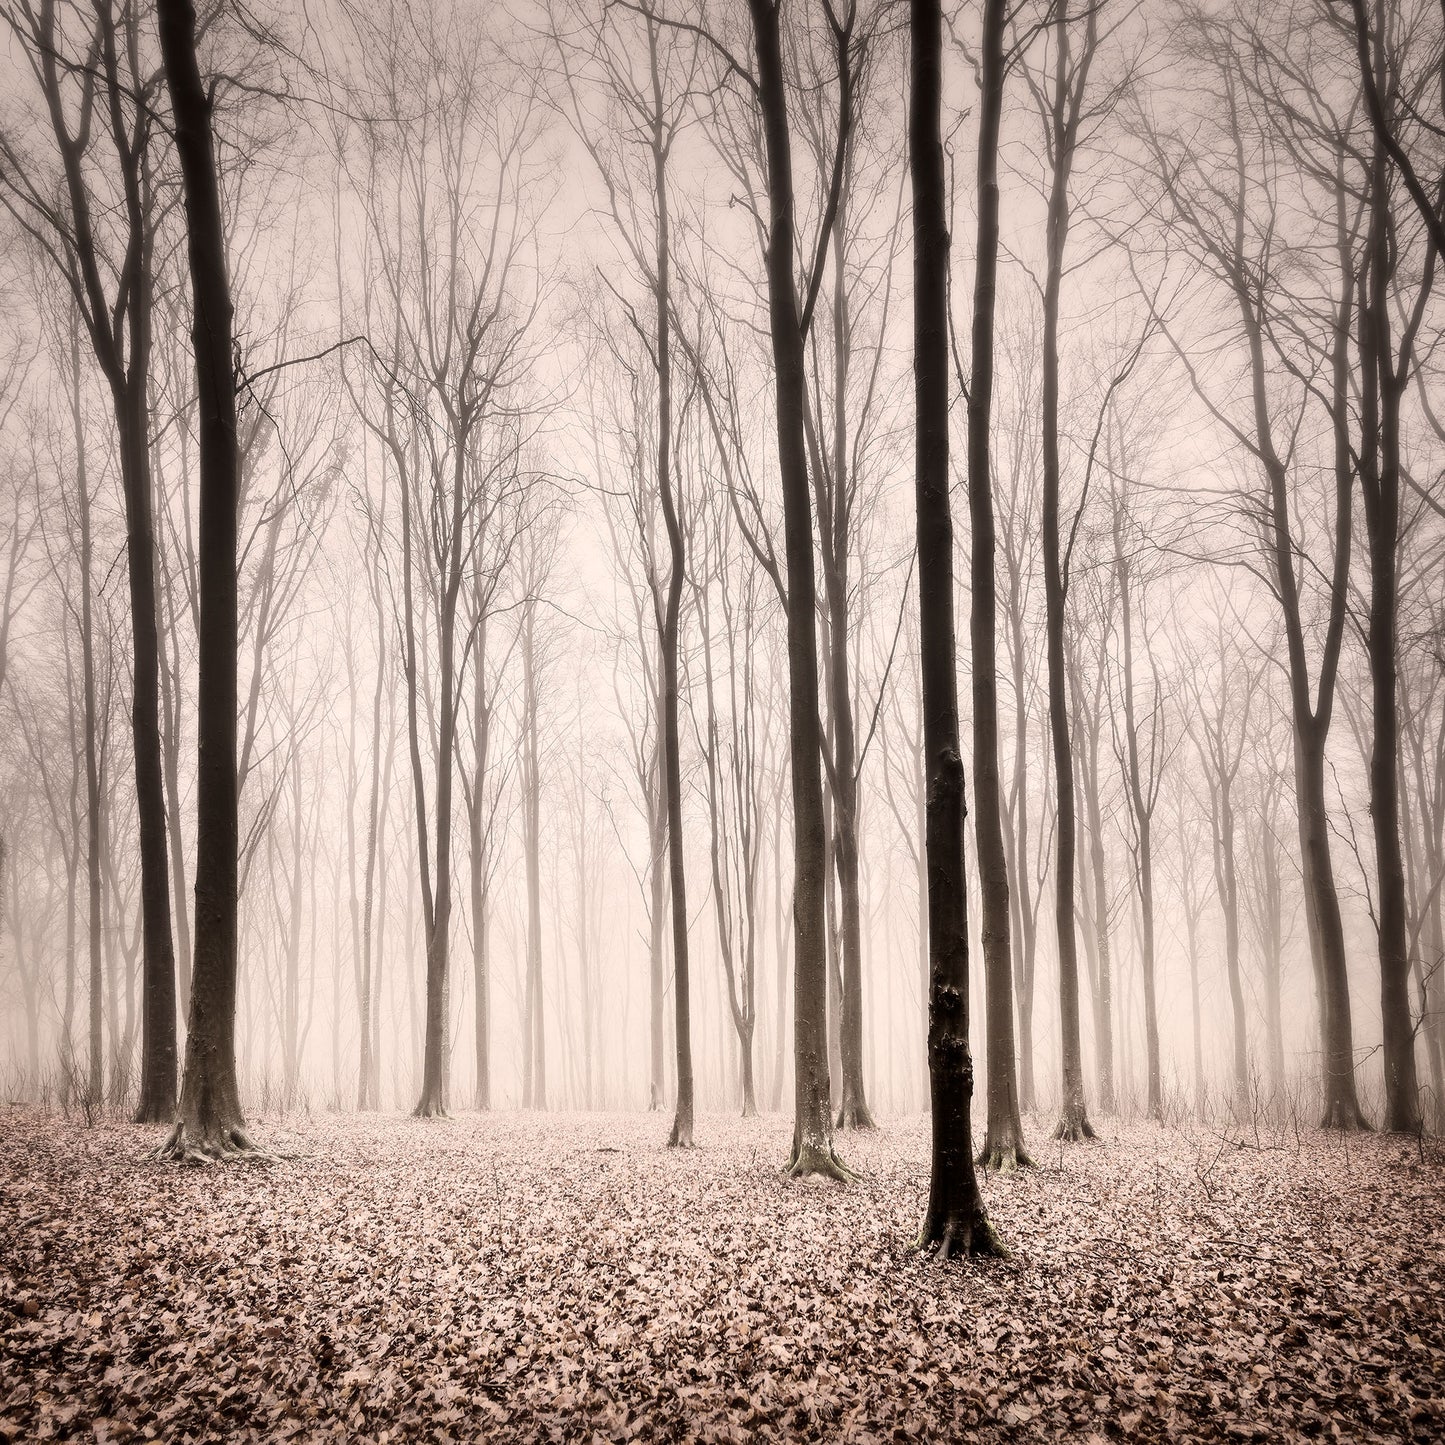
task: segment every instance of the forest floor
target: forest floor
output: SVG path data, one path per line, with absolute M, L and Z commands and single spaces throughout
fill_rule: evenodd
M 1105 1123 L 1098 1143 L 1040 1146 L 1040 1169 L 985 1182 L 989 1209 L 1014 1257 L 1007 1262 L 941 1264 L 910 1252 L 927 1188 L 927 1121 L 911 1118 L 839 1143 L 865 1179 L 849 1187 L 784 1181 L 788 1120 L 700 1117 L 696 1152 L 668 1152 L 661 1115 L 465 1115 L 446 1121 L 334 1116 L 258 1121 L 256 1133 L 280 1156 L 269 1162 L 185 1169 L 149 1159 L 158 1132 L 107 1122 L 93 1128 L 16 1108 L 0 1117 L 0 1439 L 556 1440 L 953 1439 L 1445 1439 L 1445 1149 L 1406 1140 Z

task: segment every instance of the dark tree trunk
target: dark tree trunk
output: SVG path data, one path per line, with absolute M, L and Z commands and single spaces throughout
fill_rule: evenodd
M 159 701 L 159 638 L 157 622 L 153 506 L 147 430 L 149 412 L 145 374 L 135 375 L 137 350 L 147 356 L 150 342 L 140 343 L 132 341 L 132 375 L 125 396 L 116 395 L 118 416 L 126 417 L 120 428 L 121 472 L 125 496 L 133 646 L 132 724 L 141 864 L 141 903 L 143 938 L 143 1009 L 140 1090 L 134 1121 L 141 1123 L 165 1123 L 173 1117 L 176 1103 L 177 1070 L 175 966 L 171 915 Z M 148 301 L 143 308 L 148 318 L 137 325 L 149 329 Z
M 1415 312 L 1407 319 L 1399 342 L 1399 362 L 1392 333 L 1391 285 L 1397 263 L 1390 203 L 1390 162 L 1378 134 L 1370 166 L 1366 274 L 1360 311 L 1360 351 L 1362 364 L 1360 476 L 1369 551 L 1370 590 L 1366 644 L 1371 674 L 1371 704 L 1374 732 L 1369 768 L 1370 810 L 1373 826 L 1378 899 L 1377 911 L 1387 1129 L 1412 1134 L 1420 1129 L 1419 1091 L 1415 1053 L 1415 1031 L 1409 996 L 1410 958 L 1399 788 L 1398 637 L 1401 459 L 1401 400 L 1411 371 L 1414 334 L 1432 286 L 1437 253 L 1431 241 Z M 1376 4 L 1377 24 L 1370 57 L 1377 91 L 1388 95 L 1390 86 L 1384 35 L 1383 5 Z
M 235 1068 L 238 908 L 237 651 L 237 547 L 239 480 L 230 288 L 212 129 L 212 100 L 201 78 L 196 51 L 196 14 L 190 0 L 158 0 L 159 30 L 183 182 L 193 303 L 193 334 L 198 392 L 200 480 L 199 566 L 200 590 L 195 954 L 185 1068 L 176 1123 L 166 1149 L 175 1156 L 205 1158 L 252 1147 L 244 1129 Z
M 1043 479 L 1042 512 L 1049 722 L 1056 788 L 1055 926 L 1059 961 L 1063 1099 L 1055 1138 L 1077 1140 L 1094 1136 L 1087 1116 L 1080 1031 L 1077 943 L 1075 914 L 1076 852 L 1075 798 L 1064 648 L 1068 571 L 1060 540 L 1059 369 L 1058 325 L 1064 254 L 1070 219 L 1069 182 L 1078 118 L 1077 93 L 1071 87 L 1067 4 L 1061 4 L 1055 15 L 1055 74 L 1050 123 L 1055 148 L 1047 222 L 1048 263 L 1044 299 L 1042 374 L 1042 427 Z M 1101 1072 L 1111 1068 L 1111 1047 L 1107 1056 L 1101 1049 Z M 1104 958 L 1101 954 L 1100 989 L 1104 987 Z
M 954 624 L 953 542 L 949 466 L 948 274 L 949 244 L 941 128 L 942 18 L 939 0 L 911 0 L 911 64 L 908 143 L 913 196 L 915 451 L 921 666 L 927 786 L 928 927 L 930 968 L 928 1049 L 931 1087 L 932 1152 L 930 1194 L 918 1245 L 941 1254 L 1001 1254 L 1004 1250 L 987 1217 L 974 1169 L 970 1114 L 974 1076 L 968 1036 L 968 953 L 964 859 L 965 783 L 959 733 Z M 974 308 L 992 310 L 992 258 L 983 254 L 998 244 L 996 162 L 1003 82 L 1004 0 L 986 0 L 979 172 L 979 289 Z M 991 318 L 975 328 L 974 393 L 989 384 Z M 982 456 L 987 463 L 987 408 Z
M 767 158 L 769 215 L 766 266 L 778 436 L 778 460 L 784 507 L 790 712 L 790 747 L 794 832 L 794 967 L 795 1121 L 788 1171 L 795 1176 L 817 1173 L 838 1178 L 852 1177 L 833 1149 L 827 1041 L 827 948 L 824 895 L 827 850 L 823 807 L 812 507 L 804 434 L 805 387 L 803 331 L 795 287 L 795 217 L 792 162 L 779 8 L 770 0 L 749 0 L 758 69 L 758 97 Z
M 975 788 L 975 833 L 980 879 L 987 1029 L 987 1129 L 979 1162 L 998 1171 L 1032 1163 L 1025 1149 L 1018 1102 L 1010 940 L 1008 864 L 1003 841 L 998 756 L 996 552 L 990 447 L 993 378 L 994 322 L 999 231 L 998 143 L 1004 79 L 1002 47 L 1004 8 L 986 5 L 978 168 L 978 220 L 968 421 L 968 496 L 971 531 L 971 612 L 973 765 Z

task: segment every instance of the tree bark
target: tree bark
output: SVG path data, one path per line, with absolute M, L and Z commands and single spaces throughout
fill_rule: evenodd
M 781 6 L 773 0 L 748 0 L 758 68 L 757 88 L 768 170 L 768 232 L 766 266 L 778 436 L 778 461 L 784 508 L 790 713 L 790 747 L 794 832 L 794 1006 L 795 1120 L 788 1172 L 795 1177 L 816 1173 L 844 1180 L 852 1176 L 834 1153 L 827 1051 L 827 949 L 824 896 L 827 851 L 823 808 L 812 506 L 803 426 L 805 403 L 804 338 L 794 281 L 796 238 L 792 159 L 781 32 Z
M 231 298 L 212 126 L 212 101 L 200 74 L 196 48 L 196 15 L 191 0 L 158 0 L 159 31 L 182 175 L 193 305 L 192 333 L 198 391 L 200 483 L 199 557 L 200 591 L 195 953 L 185 1067 L 176 1123 L 165 1149 L 175 1157 L 208 1158 L 253 1147 L 245 1131 L 235 1068 L 238 907 L 237 656 L 237 543 L 239 484 Z
M 998 151 L 1005 66 L 1002 50 L 1003 8 L 986 5 L 978 168 L 978 221 L 968 414 L 967 469 L 971 567 L 971 613 L 970 620 L 975 831 L 980 883 L 987 1025 L 987 1129 L 979 1160 L 987 1167 L 1004 1171 L 1031 1163 L 1024 1144 L 1018 1100 L 1010 938 L 1008 865 L 1003 843 L 998 755 L 996 549 L 990 454 L 999 219 Z
M 1061 3 L 1055 15 L 1055 75 L 1050 118 L 1055 152 L 1047 219 L 1048 262 L 1045 287 L 1042 357 L 1043 544 L 1049 724 L 1056 790 L 1055 926 L 1059 964 L 1063 1099 L 1055 1138 L 1077 1140 L 1093 1137 L 1085 1096 L 1079 1014 L 1077 942 L 1075 913 L 1076 845 L 1075 797 L 1065 661 L 1065 611 L 1069 578 L 1060 542 L 1059 367 L 1058 325 L 1064 254 L 1070 219 L 1069 184 L 1078 120 L 1078 95 L 1071 86 L 1067 4 Z M 1113 1079 L 1110 1040 L 1100 1049 L 1101 1071 Z M 1101 953 L 1100 988 L 1104 989 L 1105 956 Z M 1082 63 L 1086 72 L 1090 46 Z
M 968 1035 L 968 951 L 964 859 L 965 783 L 959 733 L 954 624 L 953 533 L 949 490 L 948 237 L 941 125 L 942 71 L 942 15 L 939 0 L 910 0 L 911 51 L 908 148 L 913 197 L 915 456 L 921 666 L 927 784 L 928 928 L 930 959 L 928 1041 L 932 1136 L 930 1193 L 918 1245 L 942 1255 L 1001 1254 L 1004 1250 L 987 1216 L 974 1169 L 970 1113 L 974 1075 Z M 997 233 L 996 157 L 1002 103 L 1004 0 L 986 0 L 979 156 L 979 281 L 974 310 L 991 312 Z M 990 383 L 991 315 L 974 327 L 974 394 Z M 981 449 L 970 420 L 970 471 L 980 459 L 987 466 L 987 404 Z

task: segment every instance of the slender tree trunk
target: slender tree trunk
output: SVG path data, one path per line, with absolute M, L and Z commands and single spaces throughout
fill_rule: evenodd
M 656 793 L 649 801 L 649 1041 L 649 1111 L 661 1110 L 665 1096 L 664 1029 L 666 893 L 667 881 L 664 860 L 668 858 L 666 823 L 666 787 L 661 755 L 661 730 L 659 726 L 654 767 Z
M 968 496 L 971 531 L 971 616 L 970 620 L 975 831 L 982 909 L 981 937 L 986 987 L 987 1057 L 987 1129 L 979 1161 L 989 1168 L 1005 1171 L 1031 1163 L 1024 1145 L 1017 1090 L 1010 937 L 1008 867 L 1003 843 L 998 758 L 996 550 L 992 492 L 990 437 L 994 360 L 994 320 L 999 232 L 998 140 L 1004 78 L 1002 51 L 1003 9 L 997 8 L 998 36 L 990 29 L 994 6 L 985 9 L 985 48 L 996 38 L 1000 54 L 985 56 L 978 162 L 979 205 L 968 422 Z
M 788 942 L 788 910 L 784 902 L 782 864 L 782 810 L 780 806 L 774 813 L 775 822 L 773 842 L 773 889 L 774 955 L 776 971 L 776 992 L 773 1078 L 771 1112 L 781 1112 L 783 1089 L 785 1080 L 786 1006 L 789 957 Z
M 1341 914 L 1330 854 L 1328 817 L 1325 799 L 1325 729 L 1297 723 L 1295 731 L 1295 763 L 1300 842 L 1305 887 L 1306 915 L 1321 991 L 1321 1045 L 1324 1056 L 1325 1110 L 1321 1126 L 1353 1130 L 1369 1127 L 1358 1104 L 1354 1072 L 1353 1032 L 1348 999 L 1348 976 Z
M 804 338 L 795 289 L 795 221 L 792 162 L 779 8 L 770 0 L 749 0 L 758 70 L 758 94 L 768 171 L 768 236 L 766 262 L 787 569 L 787 610 L 794 845 L 794 1013 L 795 1121 L 788 1171 L 793 1177 L 816 1173 L 839 1178 L 852 1177 L 833 1150 L 827 1047 L 827 947 L 824 896 L 827 848 L 823 809 L 812 509 L 803 426 L 805 403 Z
M 1361 384 L 1362 438 L 1360 474 L 1369 553 L 1370 587 L 1366 647 L 1370 667 L 1373 740 L 1369 766 L 1370 812 L 1373 825 L 1377 887 L 1377 912 L 1387 1130 L 1418 1133 L 1420 1116 L 1414 1028 L 1409 997 L 1410 966 L 1405 875 L 1400 832 L 1398 674 L 1398 638 L 1401 454 L 1401 399 L 1410 366 L 1411 340 L 1402 338 L 1398 368 L 1392 336 L 1391 279 L 1395 264 L 1388 158 L 1377 137 L 1371 164 L 1367 283 L 1360 310 L 1361 358 L 1365 375 Z M 1373 46 L 1377 86 L 1387 81 L 1382 14 Z M 1429 292 L 1436 257 L 1432 246 L 1422 287 Z
M 103 881 L 102 830 L 104 778 L 98 738 L 93 611 L 93 546 L 91 500 L 82 408 L 78 334 L 73 325 L 71 337 L 72 390 L 70 399 L 76 454 L 77 515 L 80 533 L 82 691 L 86 796 L 86 836 L 88 971 L 89 1100 L 94 1109 L 102 1104 L 104 1056 L 102 1021 L 103 973 Z
M 1156 793 L 1157 748 L 1151 744 L 1150 776 L 1146 778 L 1141 764 L 1139 730 L 1134 699 L 1133 619 L 1130 564 L 1123 547 L 1121 503 L 1116 501 L 1114 523 L 1115 572 L 1119 590 L 1123 662 L 1125 746 L 1125 772 L 1136 832 L 1141 935 L 1141 965 L 1146 1051 L 1148 1116 L 1156 1120 L 1163 1118 L 1162 1079 L 1157 1008 L 1152 822 Z M 1151 720 L 1151 739 L 1156 737 L 1161 721 L 1157 703 Z
M 547 1108 L 545 1054 L 545 1033 L 541 946 L 540 851 L 540 764 L 538 683 L 536 673 L 534 604 L 529 604 L 523 614 L 523 786 L 524 790 L 523 815 L 527 895 L 527 1005 L 524 1023 L 526 1042 L 524 1053 L 524 1106 L 539 1109 Z
M 967 899 L 964 861 L 965 775 L 960 749 L 954 621 L 953 537 L 949 469 L 948 267 L 949 254 L 941 125 L 942 69 L 942 15 L 939 0 L 911 0 L 911 58 L 908 147 L 913 196 L 915 457 L 921 670 L 927 786 L 928 925 L 930 968 L 928 1048 L 931 1080 L 932 1146 L 930 1193 L 918 1245 L 943 1255 L 1001 1254 L 1004 1250 L 988 1219 L 974 1170 L 970 1114 L 974 1074 L 969 1045 Z M 997 151 L 1003 88 L 1004 0 L 986 0 L 978 172 L 979 232 L 972 398 L 986 394 L 982 413 L 970 413 L 969 471 L 987 460 L 988 394 L 992 356 L 993 273 L 997 246 Z
M 1028 881 L 1030 874 L 1027 755 L 1028 710 L 1025 699 L 1025 637 L 1022 606 L 1010 606 L 1011 656 L 1015 703 L 1014 763 L 1012 793 L 1012 820 L 1009 833 L 1010 890 L 1018 1029 L 1018 1053 L 1020 1104 L 1025 1111 L 1036 1107 L 1033 1048 L 1033 1015 L 1036 929 Z
M 1235 778 L 1230 759 L 1217 752 L 1214 761 L 1216 776 L 1211 791 L 1215 879 L 1225 926 L 1225 953 L 1226 973 L 1231 1002 L 1233 1079 L 1236 1098 L 1241 1101 L 1247 1100 L 1249 1090 L 1246 1016 L 1240 964 L 1239 909 L 1233 788 Z M 1217 737 L 1216 746 L 1222 749 L 1223 737 Z
M 1060 539 L 1059 372 L 1058 322 L 1064 255 L 1070 217 L 1068 187 L 1074 140 L 1069 127 L 1069 17 L 1066 3 L 1055 12 L 1055 76 L 1051 119 L 1055 151 L 1047 224 L 1048 264 L 1044 295 L 1042 363 L 1042 517 L 1049 719 L 1056 788 L 1055 926 L 1059 964 L 1063 1099 L 1055 1138 L 1077 1140 L 1094 1137 L 1086 1106 L 1081 1043 L 1075 908 L 1076 844 L 1075 797 L 1064 647 L 1068 573 Z M 1100 988 L 1103 1008 L 1107 1009 L 1106 955 L 1100 952 Z M 1111 1069 L 1111 1049 L 1105 1039 L 1100 1050 L 1101 1074 Z
M 680 611 L 686 568 L 685 544 L 675 498 L 672 470 L 672 435 L 670 242 L 667 173 L 667 148 L 663 134 L 657 27 L 649 17 L 648 35 L 655 122 L 651 139 L 657 212 L 654 297 L 656 312 L 656 363 L 658 386 L 657 484 L 670 550 L 670 571 L 664 614 L 659 620 L 662 649 L 662 736 L 673 948 L 677 1098 L 669 1146 L 688 1148 L 693 1146 L 694 1092 L 691 1039 L 688 921 L 682 811 L 678 686 Z
M 841 926 L 837 955 L 841 966 L 837 1041 L 839 1088 L 838 1128 L 871 1128 L 875 1124 L 867 1101 L 863 1065 L 862 931 L 859 886 L 859 785 L 852 684 L 850 672 L 849 549 L 853 531 L 852 480 L 848 473 L 847 396 L 851 329 L 845 270 L 846 198 L 840 193 L 833 234 L 833 350 L 834 354 L 832 472 L 826 481 L 818 468 L 819 524 L 827 620 L 829 710 L 832 727 L 834 825 L 830 832 Z
M 196 16 L 191 0 L 157 0 L 160 36 L 183 182 L 192 291 L 200 447 L 198 768 L 195 955 L 185 1069 L 177 1119 L 168 1147 L 176 1155 L 206 1157 L 251 1147 L 244 1129 L 235 1069 L 238 899 L 237 720 L 237 542 L 239 490 L 231 300 L 212 128 L 212 100 L 201 77 L 196 54 Z M 147 1011 L 158 1002 L 147 986 Z

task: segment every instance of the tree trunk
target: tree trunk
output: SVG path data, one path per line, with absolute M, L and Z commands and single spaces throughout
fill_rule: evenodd
M 932 1142 L 930 1193 L 918 1245 L 943 1255 L 1004 1253 L 988 1219 L 974 1170 L 970 1115 L 974 1075 L 968 1035 L 968 957 L 966 883 L 964 867 L 965 783 L 959 733 L 954 623 L 953 536 L 949 489 L 948 250 L 941 127 L 942 17 L 939 0 L 911 0 L 911 61 L 908 144 L 913 197 L 915 453 L 921 668 L 927 783 L 928 930 L 930 954 L 929 1030 Z M 1004 0 L 986 0 L 979 161 L 979 284 L 975 299 L 973 397 L 990 382 L 992 285 L 997 243 L 997 150 L 1003 86 Z M 987 458 L 987 401 L 979 419 L 970 415 L 970 469 Z M 973 429 L 983 422 L 982 448 Z
M 181 168 L 187 222 L 198 399 L 200 474 L 199 574 L 201 580 L 199 641 L 197 832 L 195 954 L 185 1068 L 176 1124 L 166 1148 L 173 1156 L 206 1158 L 252 1147 L 245 1132 L 235 1068 L 238 907 L 237 714 L 237 588 L 238 466 L 231 300 L 212 129 L 212 100 L 200 76 L 196 48 L 196 16 L 191 0 L 158 0 L 159 31 Z M 157 1002 L 147 987 L 147 1011 Z
M 853 538 L 851 484 L 848 473 L 847 400 L 851 330 L 845 272 L 846 201 L 840 193 L 833 235 L 833 349 L 834 353 L 832 471 L 827 480 L 818 468 L 819 526 L 827 618 L 829 711 L 832 725 L 834 826 L 831 835 L 841 926 L 838 952 L 841 962 L 839 1027 L 837 1040 L 840 1086 L 837 1125 L 841 1128 L 871 1128 L 875 1124 L 867 1101 L 863 1067 L 862 929 L 859 887 L 859 787 L 853 694 L 850 672 L 849 547 Z
M 657 484 L 670 550 L 670 571 L 664 614 L 659 620 L 662 649 L 662 732 L 673 949 L 677 1096 L 669 1147 L 693 1147 L 694 1087 L 691 1045 L 690 989 L 684 841 L 683 837 L 678 693 L 680 609 L 686 569 L 685 544 L 674 493 L 671 452 L 672 436 L 670 245 L 666 147 L 663 134 L 657 27 L 649 18 L 648 34 L 655 121 L 651 139 L 657 212 L 655 265 L 656 365 L 658 384 Z
M 1411 365 L 1412 327 L 1408 321 L 1396 366 L 1391 314 L 1391 281 L 1395 266 L 1388 157 L 1377 136 L 1370 171 L 1370 215 L 1366 287 L 1360 310 L 1360 347 L 1362 366 L 1360 475 L 1369 552 L 1370 587 L 1366 647 L 1370 668 L 1374 734 L 1369 766 L 1370 813 L 1373 824 L 1377 886 L 1377 912 L 1387 1130 L 1415 1134 L 1420 1128 L 1419 1092 L 1415 1054 L 1415 1031 L 1409 996 L 1410 965 L 1404 861 L 1400 836 L 1398 674 L 1398 637 L 1401 453 L 1401 399 Z M 1382 18 L 1373 46 L 1377 85 L 1383 90 L 1387 81 Z M 1435 259 L 1432 248 L 1421 289 L 1429 292 Z
M 523 614 L 523 821 L 527 895 L 526 965 L 527 969 L 524 1064 L 524 1107 L 547 1108 L 541 943 L 540 856 L 540 775 L 539 706 L 535 648 L 535 603 L 529 603 Z
M 1055 75 L 1051 120 L 1055 153 L 1047 222 L 1048 263 L 1044 297 L 1042 363 L 1042 514 L 1049 722 L 1056 791 L 1055 925 L 1059 963 L 1063 1106 L 1054 1137 L 1074 1141 L 1094 1136 L 1087 1116 L 1080 1031 L 1077 946 L 1075 913 L 1076 843 L 1075 797 L 1065 662 L 1065 610 L 1069 577 L 1060 542 L 1059 369 L 1058 325 L 1064 254 L 1070 218 L 1068 187 L 1077 112 L 1070 116 L 1068 6 L 1061 3 L 1055 15 Z M 1110 1068 L 1111 1050 L 1100 1049 L 1101 1073 Z M 1100 955 L 1100 992 L 1105 992 L 1105 954 Z
M 784 507 L 790 712 L 790 741 L 794 834 L 794 1013 L 795 1119 L 788 1171 L 794 1177 L 815 1173 L 845 1179 L 852 1176 L 834 1153 L 827 1053 L 827 950 L 824 893 L 827 848 L 823 812 L 812 512 L 803 425 L 805 402 L 804 339 L 794 282 L 795 234 L 793 176 L 779 8 L 770 0 L 749 0 L 758 69 L 758 97 L 767 158 L 769 215 L 766 266 L 778 436 L 778 461 Z
M 1161 721 L 1161 705 L 1157 697 L 1151 716 L 1150 774 L 1146 779 L 1140 755 L 1139 727 L 1134 700 L 1133 615 L 1130 562 L 1124 551 L 1122 518 L 1123 502 L 1116 498 L 1113 524 L 1115 573 L 1119 591 L 1122 642 L 1125 742 L 1125 775 L 1134 819 L 1138 870 L 1137 885 L 1140 904 L 1141 962 L 1147 1077 L 1147 1107 L 1150 1118 L 1163 1119 L 1162 1080 L 1157 1009 L 1152 825 L 1157 789 L 1160 750 L 1154 744 Z

